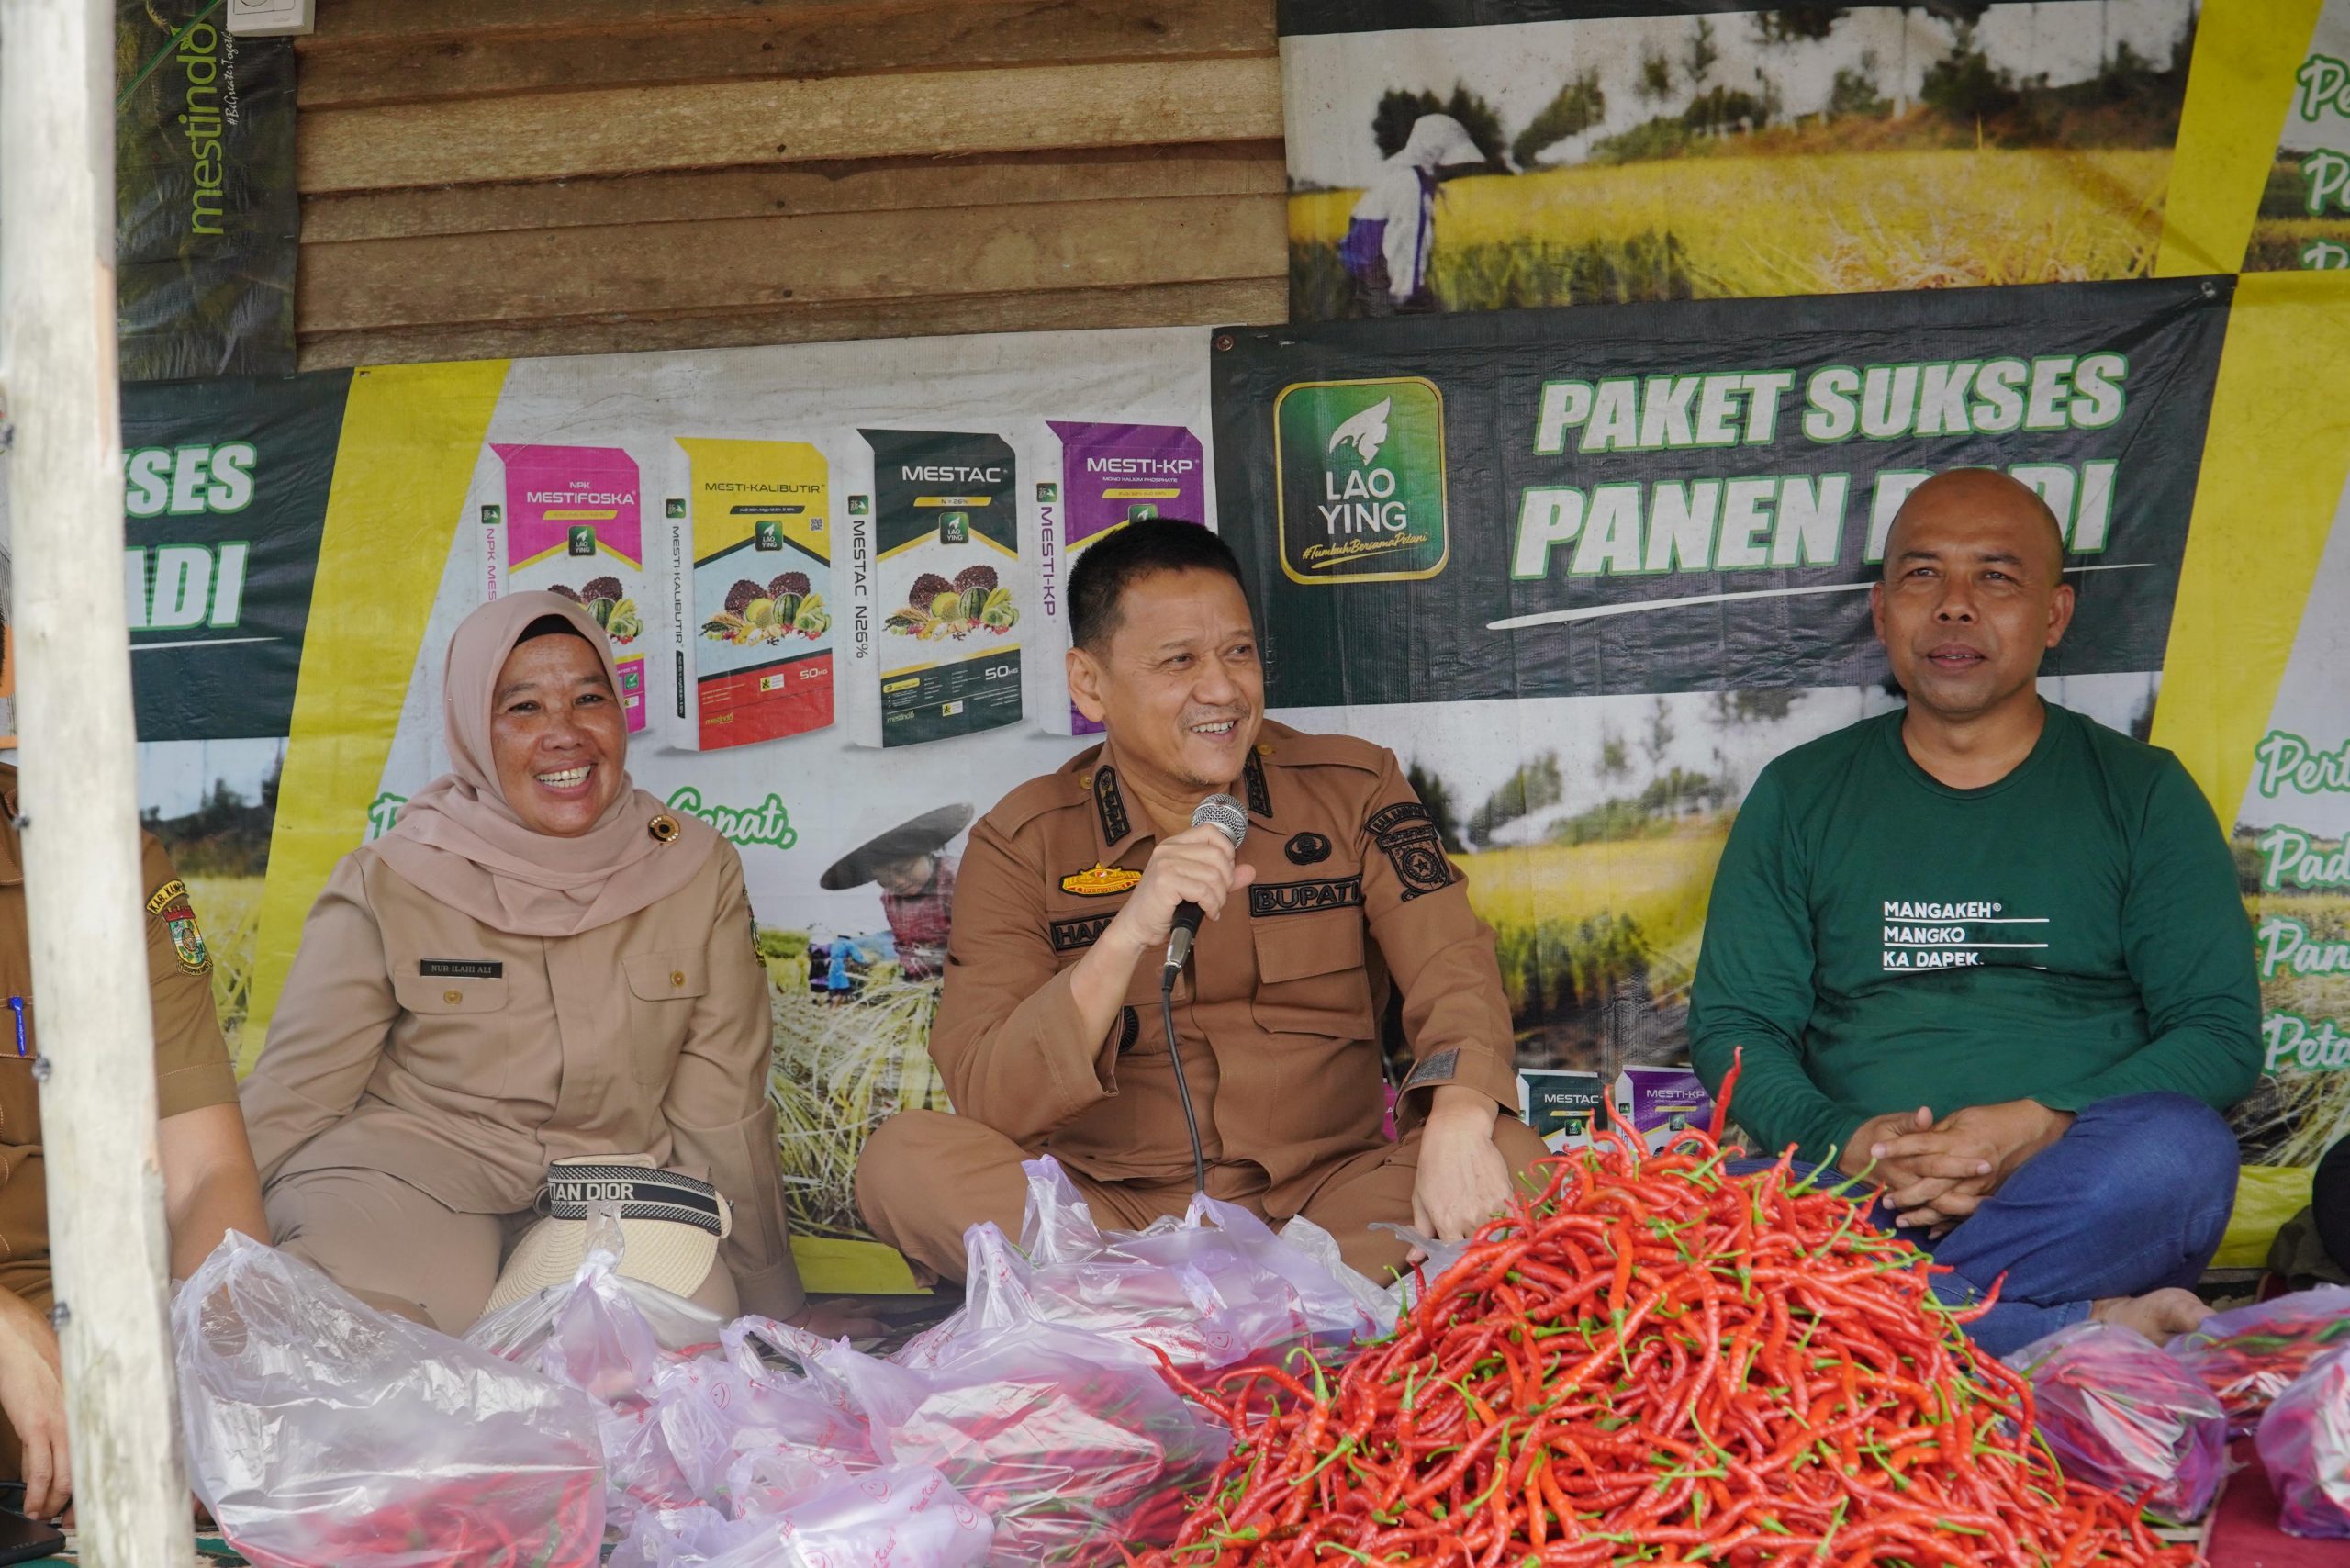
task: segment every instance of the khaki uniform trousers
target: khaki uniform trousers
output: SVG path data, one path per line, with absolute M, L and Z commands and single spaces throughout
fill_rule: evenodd
M 912 1110 L 884 1121 L 865 1145 L 856 1172 L 859 1209 L 877 1236 L 944 1279 L 961 1281 L 966 1265 L 965 1232 L 970 1225 L 990 1220 L 1017 1240 L 1025 1206 L 1027 1183 L 1020 1164 L 1036 1155 L 973 1117 Z M 1421 1134 L 1416 1126 L 1396 1143 L 1348 1157 L 1331 1166 L 1301 1213 L 1334 1236 L 1348 1266 L 1383 1284 L 1404 1267 L 1408 1247 L 1391 1233 L 1368 1228 L 1374 1221 L 1410 1226 Z M 1157 1183 L 1103 1182 L 1068 1170 L 1064 1171 L 1102 1229 L 1139 1230 L 1158 1217 L 1184 1214 L 1193 1190 L 1188 1179 Z M 1209 1194 L 1271 1220 L 1262 1203 L 1267 1182 L 1259 1167 L 1241 1161 L 1209 1165 Z M 1521 1184 L 1550 1152 L 1538 1136 L 1512 1115 L 1496 1119 L 1493 1139 Z
M 265 1213 L 277 1247 L 309 1262 L 370 1306 L 462 1337 L 480 1316 L 512 1247 L 541 1216 L 530 1211 L 505 1215 L 467 1214 L 453 1210 L 420 1190 L 381 1170 L 339 1168 L 281 1175 L 264 1192 Z M 732 1274 L 716 1260 L 692 1300 L 731 1320 L 736 1315 L 737 1300 Z

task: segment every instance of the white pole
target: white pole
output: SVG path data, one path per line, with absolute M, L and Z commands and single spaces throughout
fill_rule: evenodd
M 151 1568 L 187 1561 L 191 1549 L 189 1502 L 179 1460 L 165 1303 L 166 1258 L 136 805 L 134 737 L 122 566 L 125 540 L 116 354 L 113 8 L 107 0 L 0 0 L 0 375 L 14 435 L 11 506 L 23 849 L 37 1014 L 49 1214 L 82 1562 L 104 1568 Z

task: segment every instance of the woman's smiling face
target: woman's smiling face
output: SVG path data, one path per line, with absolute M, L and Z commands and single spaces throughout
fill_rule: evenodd
M 596 825 L 623 787 L 627 737 L 624 714 L 596 651 L 579 635 L 553 633 L 518 643 L 502 666 L 492 693 L 490 739 L 499 790 L 522 823 L 532 831 L 556 837 L 579 836 Z

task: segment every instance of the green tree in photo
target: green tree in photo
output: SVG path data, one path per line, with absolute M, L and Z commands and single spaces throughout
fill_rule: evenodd
M 1894 105 L 1878 91 L 1875 80 L 1879 63 L 1874 50 L 1863 50 L 1858 68 L 1839 68 L 1833 78 L 1826 112 L 1830 118 L 1883 118 L 1892 111 Z
M 1600 123 L 1606 114 L 1606 103 L 1595 66 L 1563 84 L 1555 96 L 1515 139 L 1511 149 L 1514 161 L 1520 169 L 1532 169 L 1537 155 L 1552 146 L 1589 130 Z
M 1824 41 L 1850 13 L 1845 7 L 1809 2 L 1755 12 L 1752 20 L 1759 41 L 1770 48 L 1795 43 Z
M 1994 118 L 2014 107 L 2020 99 L 2011 73 L 1993 66 L 1976 41 L 1975 22 L 1964 19 L 1953 24 L 1953 45 L 1952 52 L 1928 68 L 1920 88 L 1920 97 L 1929 107 L 1948 119 L 1964 123 Z
M 1602 778 L 1617 781 L 1628 777 L 1629 772 L 1628 748 L 1624 737 L 1610 729 L 1604 729 L 1597 767 Z
M 1684 73 L 1693 89 L 1701 89 L 1720 56 L 1714 28 L 1708 19 L 1700 16 L 1684 51 L 1683 62 Z
M 1669 55 L 1662 49 L 1652 45 L 1644 50 L 1640 62 L 1637 90 L 1640 97 L 1651 102 L 1661 102 L 1673 95 L 1676 84 L 1674 67 Z
M 1477 808 L 1465 825 L 1469 839 L 1489 846 L 1495 832 L 1532 813 L 1557 804 L 1563 799 L 1563 783 L 1556 753 L 1551 751 L 1519 767 Z

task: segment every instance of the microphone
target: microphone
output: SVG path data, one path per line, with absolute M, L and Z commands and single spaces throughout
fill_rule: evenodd
M 1201 801 L 1192 816 L 1191 826 L 1212 825 L 1224 834 L 1237 851 L 1245 839 L 1248 826 L 1247 812 L 1238 801 L 1226 794 L 1213 794 Z M 1169 986 L 1186 962 L 1205 913 L 1200 905 L 1188 900 L 1179 903 L 1175 913 L 1164 966 L 1163 983 Z

